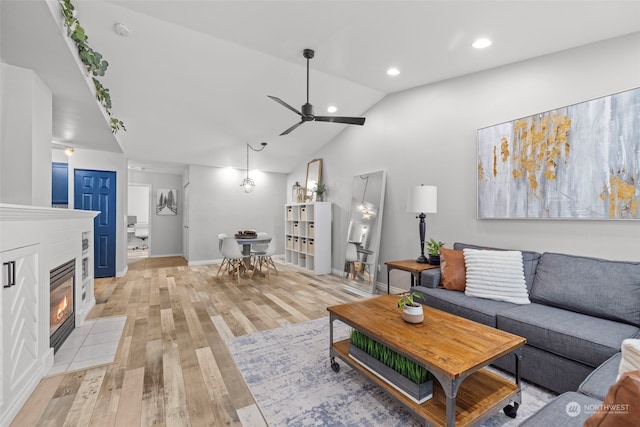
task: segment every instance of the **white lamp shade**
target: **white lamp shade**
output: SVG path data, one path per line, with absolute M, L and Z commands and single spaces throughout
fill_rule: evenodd
M 418 186 L 411 187 L 408 192 L 407 203 L 407 211 L 417 213 L 437 213 L 437 187 L 420 185 Z

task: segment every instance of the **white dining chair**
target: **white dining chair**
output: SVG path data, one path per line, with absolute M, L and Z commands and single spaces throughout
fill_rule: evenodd
M 268 247 L 269 243 L 254 243 L 251 247 L 251 253 L 254 258 L 260 255 L 265 253 Z M 264 232 L 257 232 L 256 235 L 257 239 L 261 239 L 268 238 L 268 233 Z
M 237 278 L 239 282 L 240 276 L 240 271 L 245 268 L 244 259 L 251 255 L 244 255 L 240 249 L 237 240 L 234 238 L 227 237 L 223 239 L 222 248 L 222 254 L 227 260 L 228 270 L 237 274 Z M 252 271 L 249 271 L 250 277 L 252 276 Z
M 216 277 L 218 277 L 221 272 L 226 270 L 228 266 L 228 260 L 223 254 L 223 258 L 219 268 L 217 272 Z M 228 237 L 228 235 L 223 233 L 219 234 L 218 233 L 219 245 L 219 250 L 222 255 L 222 250 L 223 240 Z
M 254 260 L 255 260 L 254 264 L 261 272 L 264 265 L 267 271 L 267 275 L 270 276 L 270 268 L 272 268 L 278 276 L 278 271 L 272 258 L 275 253 L 276 249 L 276 243 L 273 239 L 272 241 L 268 243 L 265 251 L 255 256 Z

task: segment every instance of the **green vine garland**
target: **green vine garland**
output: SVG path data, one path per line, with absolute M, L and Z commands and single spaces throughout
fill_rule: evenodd
M 98 101 L 104 108 L 110 119 L 110 125 L 114 134 L 121 129 L 126 131 L 124 123 L 120 120 L 112 115 L 111 110 L 112 104 L 109 89 L 104 87 L 96 77 L 100 76 L 104 76 L 109 64 L 102 56 L 99 52 L 93 50 L 87 43 L 88 37 L 77 19 L 77 12 L 72 4 L 70 0 L 59 0 L 60 7 L 64 18 L 68 36 L 75 42 L 81 60 L 86 67 L 87 71 L 93 75 L 93 81 L 96 91 L 96 97 Z

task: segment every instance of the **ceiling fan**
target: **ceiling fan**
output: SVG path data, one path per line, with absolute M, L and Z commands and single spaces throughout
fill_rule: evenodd
M 309 59 L 314 58 L 314 50 L 310 49 L 303 49 L 303 55 L 307 60 L 307 102 L 301 107 L 302 113 L 280 99 L 274 96 L 269 95 L 267 96 L 288 109 L 301 116 L 301 121 L 292 126 L 279 135 L 284 135 L 288 134 L 299 126 L 306 122 L 312 121 L 329 122 L 358 125 L 363 125 L 365 121 L 365 117 L 351 117 L 329 116 L 316 116 L 314 113 L 314 107 L 309 102 Z

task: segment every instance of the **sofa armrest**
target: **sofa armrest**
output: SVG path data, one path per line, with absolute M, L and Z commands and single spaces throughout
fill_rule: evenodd
M 441 273 L 440 268 L 435 268 L 422 271 L 421 274 L 420 284 L 425 287 L 430 288 L 435 288 L 439 286 L 441 278 Z
M 621 353 L 617 353 L 604 362 L 587 376 L 578 388 L 578 392 L 600 400 L 604 400 L 610 387 L 616 382 L 620 363 L 622 357 Z

